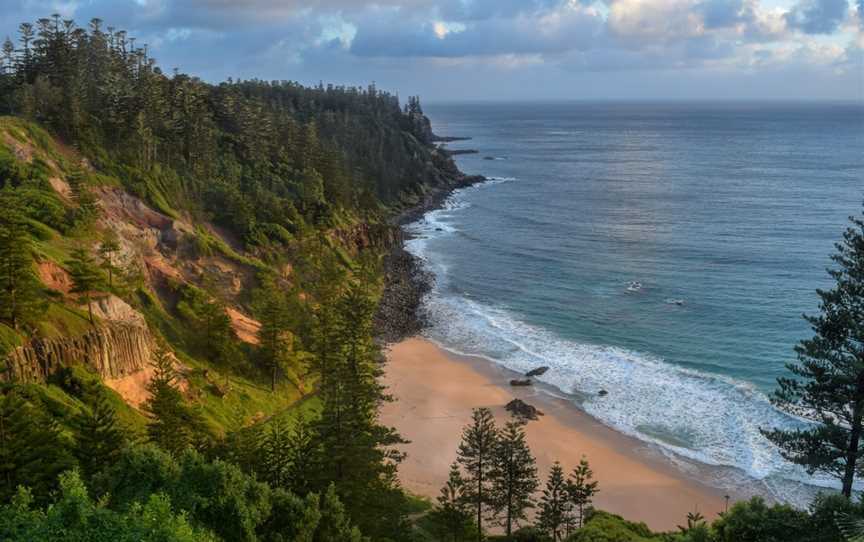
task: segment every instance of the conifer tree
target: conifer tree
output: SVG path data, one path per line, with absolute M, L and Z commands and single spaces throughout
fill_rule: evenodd
M 80 170 L 74 170 L 68 177 L 68 182 L 71 190 L 72 196 L 77 206 L 75 217 L 75 223 L 85 226 L 89 225 L 98 216 L 98 208 L 96 199 L 85 183 L 84 173 Z
M 266 482 L 272 487 L 290 489 L 292 463 L 294 459 L 294 453 L 290 442 L 291 428 L 285 418 L 277 416 L 268 424 L 260 444 L 261 466 L 258 473 L 262 481 Z
M 293 352 L 294 344 L 294 338 L 289 329 L 290 323 L 290 318 L 284 294 L 278 291 L 274 285 L 266 284 L 263 305 L 258 313 L 261 324 L 258 334 L 260 353 L 264 364 L 270 376 L 271 391 L 275 391 L 279 374 L 287 369 L 290 364 L 296 359 Z
M 85 480 L 89 480 L 98 472 L 104 468 L 112 465 L 116 462 L 128 440 L 126 433 L 120 426 L 114 409 L 108 402 L 103 394 L 99 394 L 91 409 L 82 410 L 75 419 L 75 444 L 73 452 L 78 462 Z
M 69 445 L 63 437 L 56 421 L 45 412 L 41 404 L 34 404 L 27 401 L 17 389 L 13 389 L 0 397 L 0 500 L 6 502 L 16 491 L 19 486 L 29 487 L 38 501 L 44 501 L 55 488 L 59 474 L 73 467 L 75 463 L 69 451 Z
M 0 198 L 0 205 L 4 209 L 0 218 L 0 320 L 5 321 L 17 330 L 23 325 L 34 322 L 46 309 L 41 294 L 41 284 L 35 272 L 31 240 L 26 228 L 24 218 L 18 210 L 16 199 L 4 193 Z
M 498 439 L 498 433 L 493 416 L 490 410 L 486 408 L 473 409 L 471 423 L 463 429 L 462 440 L 458 449 L 458 462 L 466 472 L 466 486 L 465 490 L 466 498 L 471 504 L 475 514 L 478 529 L 477 540 L 482 540 L 483 513 L 488 505 L 493 502 L 491 496 L 491 475 L 493 468 L 493 458 Z
M 518 526 L 519 522 L 525 519 L 527 510 L 534 507 L 534 495 L 539 484 L 537 476 L 536 462 L 528 446 L 524 430 L 525 420 L 512 420 L 507 422 L 503 430 L 499 434 L 493 453 L 493 464 L 490 476 L 492 484 L 490 494 L 493 510 L 497 516 L 504 515 L 499 520 L 508 538 L 512 533 L 513 526 Z
M 562 540 L 570 520 L 572 508 L 568 495 L 564 472 L 559 462 L 556 461 L 552 466 L 539 504 L 538 523 L 540 528 L 555 542 Z
M 864 222 L 863 218 L 850 217 L 852 224 L 843 234 L 843 240 L 835 245 L 837 252 L 831 257 L 838 268 L 828 270 L 836 285 L 830 290 L 819 290 L 821 315 L 805 316 L 815 335 L 810 339 L 804 340 L 795 348 L 798 363 L 786 365 L 795 377 L 778 379 L 778 388 L 771 399 L 775 405 L 795 415 L 809 419 L 814 423 L 804 428 L 790 429 L 764 429 L 763 434 L 776 444 L 786 459 L 803 466 L 809 473 L 822 472 L 837 477 L 841 482 L 843 496 L 850 497 L 855 479 L 862 469 L 861 457 L 862 453 L 861 441 L 864 434 Z
M 147 386 L 150 396 L 143 406 L 144 412 L 151 418 L 146 429 L 148 440 L 174 455 L 178 455 L 192 446 L 203 431 L 203 423 L 198 414 L 186 402 L 176 384 L 178 377 L 171 356 L 165 349 L 160 347 L 153 355 L 152 365 L 154 374 Z
M 79 295 L 88 306 L 89 320 L 92 326 L 95 322 L 92 306 L 92 296 L 93 292 L 102 288 L 104 284 L 103 279 L 98 267 L 93 258 L 86 249 L 82 247 L 75 248 L 71 254 L 71 258 L 67 263 L 69 269 L 69 273 L 73 284 L 69 291 Z
M 430 514 L 430 519 L 441 528 L 441 534 L 448 540 L 454 542 L 461 542 L 468 539 L 472 534 L 473 526 L 471 506 L 465 495 L 466 482 L 461 474 L 458 464 L 454 462 L 450 468 L 448 479 L 437 498 L 438 505 Z
M 594 496 L 599 491 L 598 486 L 598 482 L 593 480 L 593 473 L 586 458 L 582 457 L 579 464 L 573 471 L 568 479 L 567 486 L 568 497 L 574 508 L 575 513 L 575 521 L 576 527 L 582 527 L 584 523 L 585 515 L 586 510 L 590 507 Z
M 115 273 L 119 271 L 117 264 L 117 255 L 121 249 L 117 237 L 113 234 L 108 234 L 102 241 L 99 247 L 99 253 L 101 260 L 101 268 L 108 273 L 108 287 L 114 288 L 113 278 Z

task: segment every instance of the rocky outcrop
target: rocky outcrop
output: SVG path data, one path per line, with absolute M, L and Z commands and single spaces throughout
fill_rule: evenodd
M 149 363 L 153 347 L 153 341 L 147 328 L 134 323 L 120 322 L 113 322 L 96 326 L 90 331 L 77 337 L 35 338 L 25 345 L 15 349 L 7 356 L 7 370 L 0 374 L 0 379 L 8 381 L 40 382 L 64 367 L 81 364 L 88 366 L 105 378 L 120 378 L 141 370 Z
M 6 362 L 7 370 L 0 374 L 0 379 L 8 381 L 40 382 L 64 367 L 81 364 L 87 365 L 105 379 L 115 379 L 124 377 L 142 370 L 148 365 L 153 348 L 153 340 L 143 316 L 118 297 L 110 295 L 93 300 L 93 313 L 101 323 L 84 334 L 64 337 L 35 337 L 23 346 L 17 348 L 8 355 Z
M 539 415 L 540 416 L 545 414 L 532 405 L 531 405 L 517 398 L 509 402 L 505 407 L 506 410 L 510 412 L 512 416 L 526 420 L 537 420 Z

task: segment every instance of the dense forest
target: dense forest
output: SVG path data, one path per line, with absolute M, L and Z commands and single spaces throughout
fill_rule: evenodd
M 304 541 L 465 540 L 751 542 L 788 540 L 835 542 L 857 534 L 864 506 L 849 496 L 858 458 L 842 445 L 805 448 L 820 435 L 770 433 L 792 459 L 817 469 L 852 470 L 846 495 L 822 495 L 805 511 L 758 499 L 736 503 L 711 524 L 696 512 L 684 517 L 678 532 L 660 534 L 591 506 L 603 482 L 594 479 L 588 460 L 538 473 L 524 430 L 527 420 L 515 417 L 499 427 L 488 409 L 476 409 L 458 450 L 441 450 L 456 459 L 435 503 L 405 493 L 397 480 L 403 437 L 379 422 L 379 407 L 391 399 L 380 382 L 383 358 L 375 324 L 391 255 L 401 242 L 392 218 L 436 191 L 445 192 L 465 180 L 439 147 L 416 96 L 403 107 L 397 97 L 373 87 L 305 86 L 286 81 L 229 81 L 215 85 L 179 72 L 166 74 L 137 40 L 95 18 L 86 28 L 54 16 L 21 26 L 16 41 L 5 40 L 0 61 L 0 356 L 8 361 L 0 375 L 0 540 Z M 858 299 L 864 258 L 864 225 L 849 230 L 840 260 Z M 776 399 L 792 409 L 808 393 L 789 380 Z M 806 361 L 820 358 L 832 345 L 819 342 L 800 351 Z M 121 345 L 95 361 L 90 354 L 113 342 Z M 820 368 L 805 364 L 799 376 L 818 379 Z M 829 335 L 845 324 L 827 321 L 824 334 Z M 817 466 L 808 449 L 826 450 Z M 144 367 L 134 353 L 145 352 Z

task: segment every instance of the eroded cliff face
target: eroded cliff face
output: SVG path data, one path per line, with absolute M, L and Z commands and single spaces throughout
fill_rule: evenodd
M 64 367 L 85 364 L 106 379 L 121 378 L 142 370 L 148 365 L 154 346 L 154 341 L 142 316 L 119 298 L 109 296 L 94 302 L 94 313 L 100 322 L 86 333 L 77 336 L 61 337 L 35 337 L 26 344 L 13 350 L 6 358 L 7 371 L 0 373 L 0 379 L 7 381 L 30 382 L 40 382 Z

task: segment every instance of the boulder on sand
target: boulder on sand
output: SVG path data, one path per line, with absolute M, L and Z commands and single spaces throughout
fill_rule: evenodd
M 507 411 L 508 411 L 514 416 L 530 420 L 537 420 L 539 415 L 540 416 L 544 415 L 542 411 L 531 405 L 526 403 L 520 399 L 516 398 L 509 402 L 505 407 Z
M 529 379 L 511 379 L 510 381 L 510 385 L 515 387 L 519 387 L 528 386 L 532 385 L 532 381 Z
M 534 377 L 543 375 L 543 374 L 549 370 L 549 367 L 545 366 L 541 366 L 531 370 L 526 373 L 527 378 L 528 377 Z

